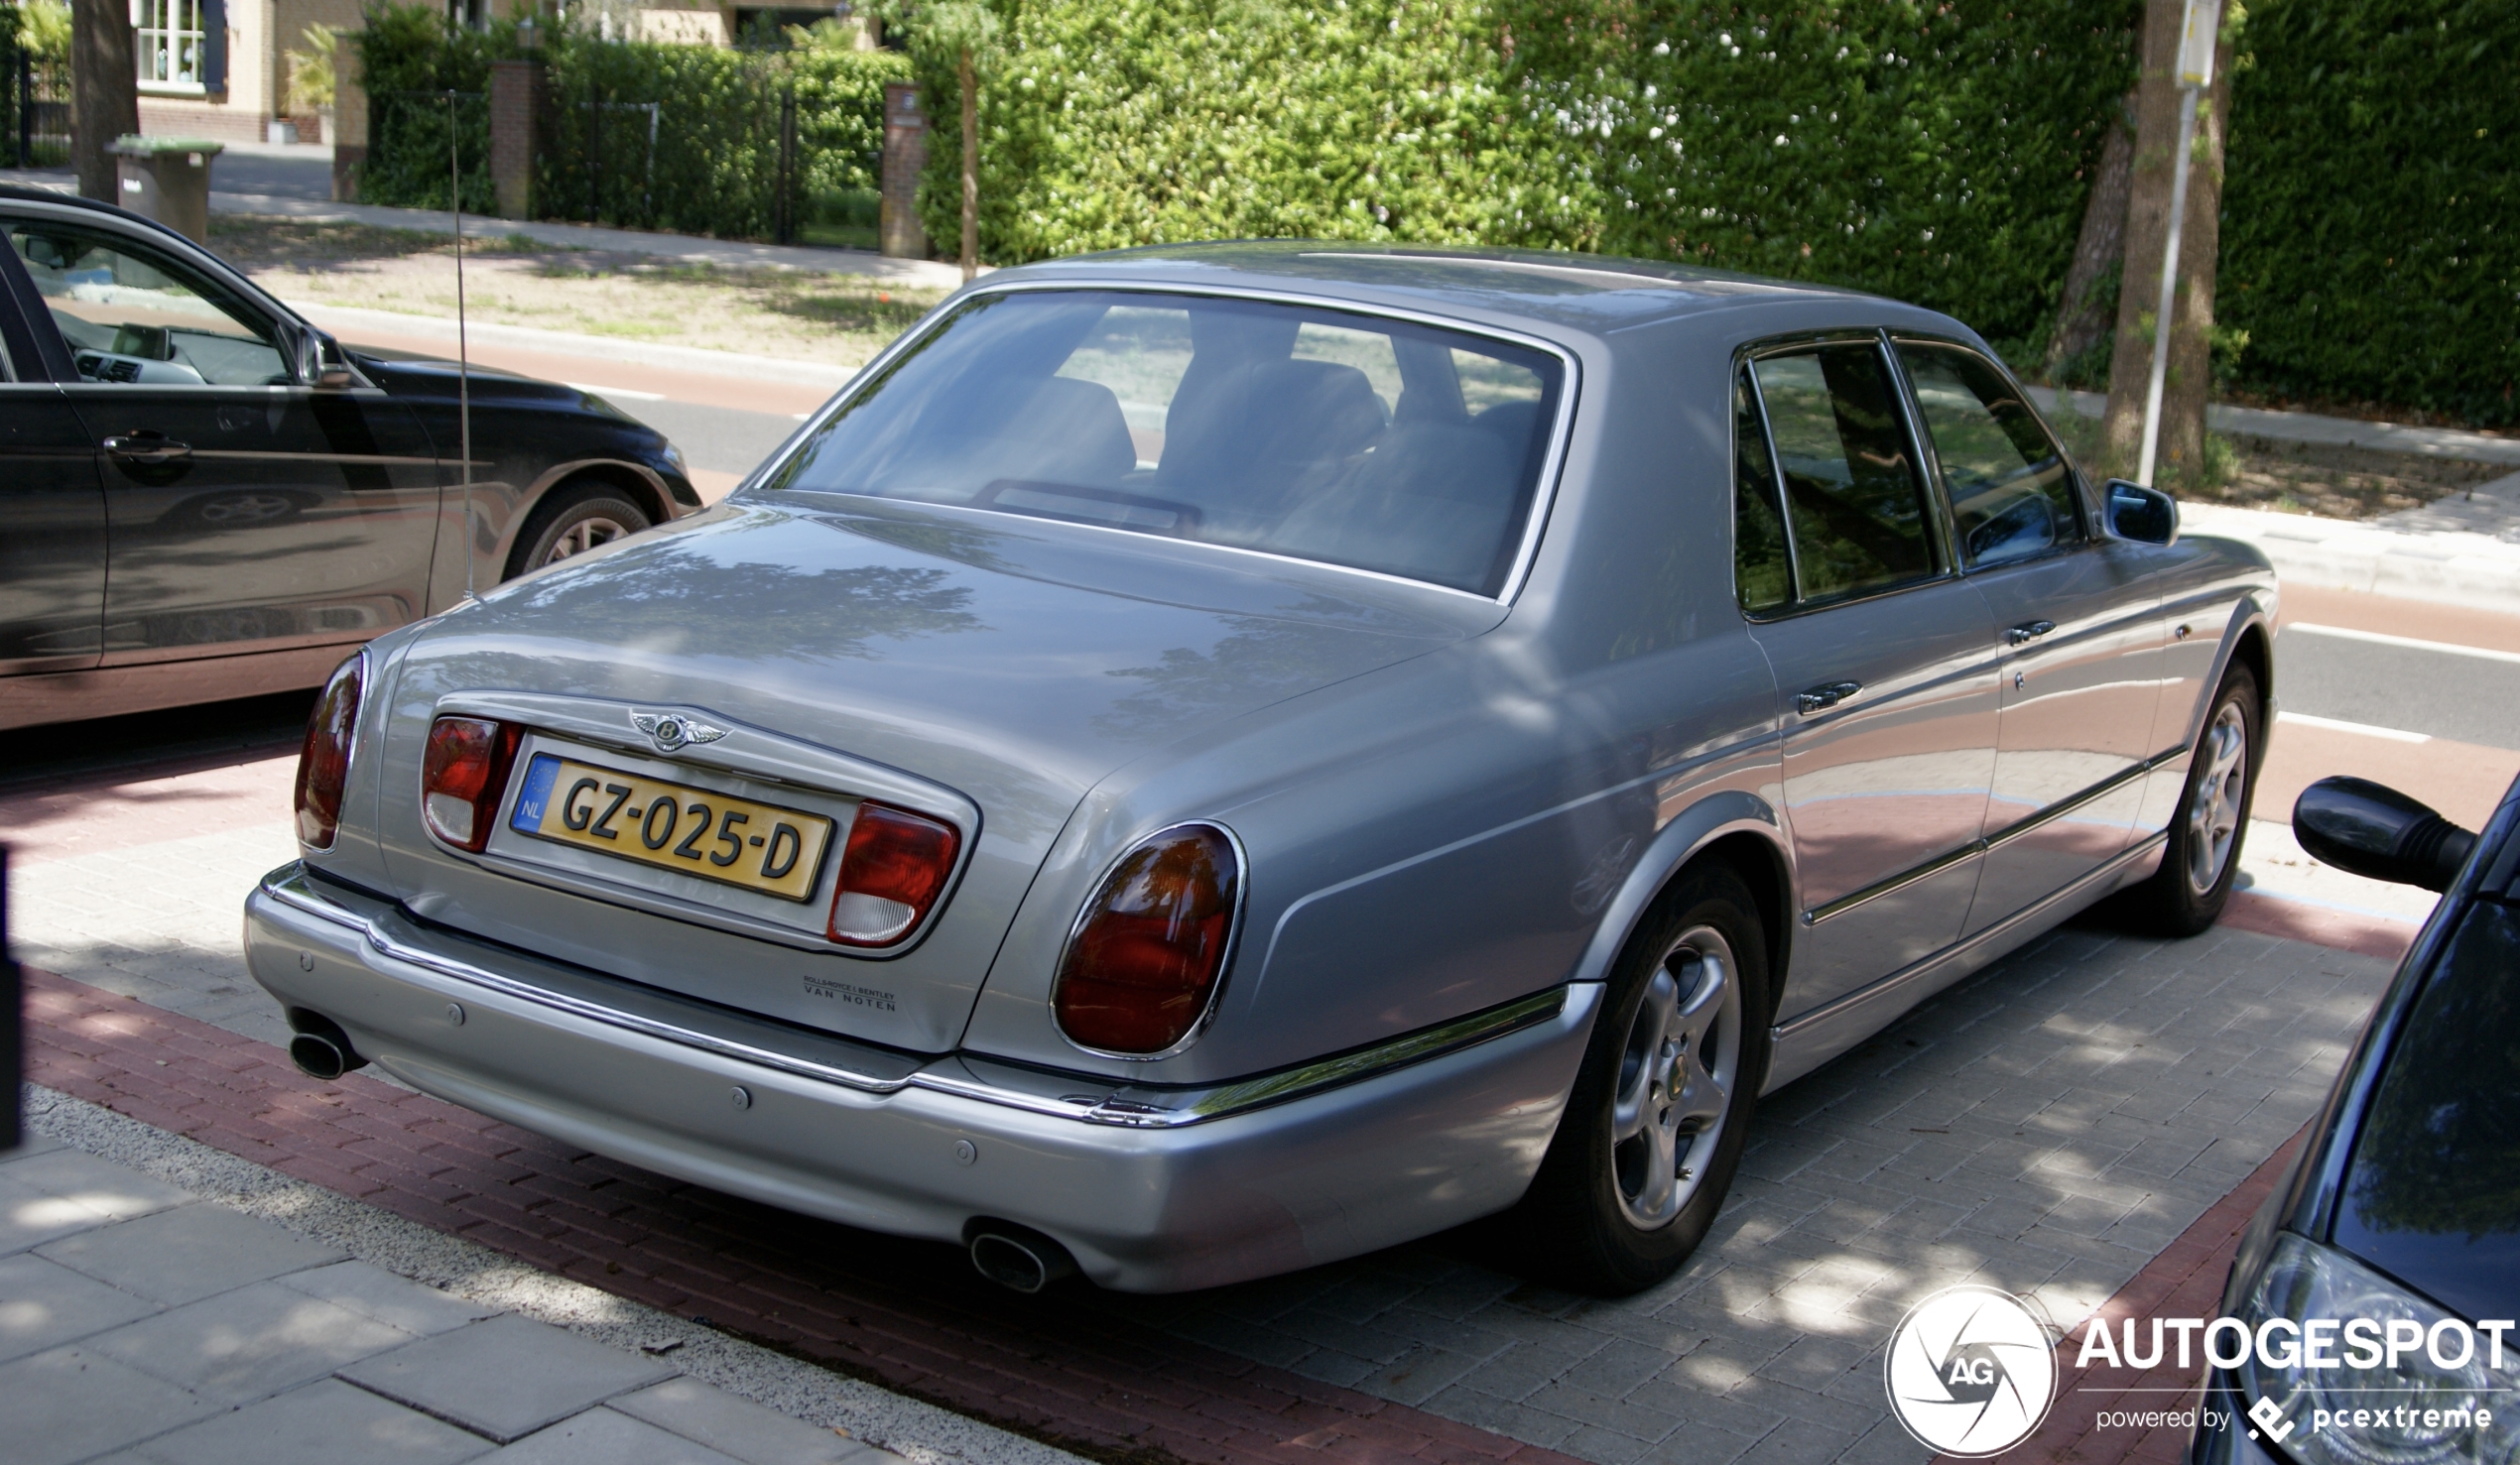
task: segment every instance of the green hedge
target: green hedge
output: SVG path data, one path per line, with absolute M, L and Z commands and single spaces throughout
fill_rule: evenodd
M 448 133 L 451 126 L 463 180 L 463 207 L 484 214 L 494 208 L 494 190 L 487 171 L 488 131 L 486 96 L 492 60 L 514 53 L 513 25 L 501 22 L 485 33 L 447 27 L 442 9 L 426 4 L 371 7 L 354 39 L 369 102 L 369 151 L 359 173 L 359 194 L 363 201 L 433 209 L 448 208 L 452 192 Z M 451 110 L 443 94 L 455 92 Z
M 769 238 L 778 218 L 781 113 L 791 88 L 797 101 L 797 197 L 790 201 L 801 220 L 819 199 L 876 187 L 880 179 L 883 84 L 909 75 L 901 56 L 813 47 L 782 53 L 605 41 L 574 28 L 544 38 L 549 105 L 535 190 L 535 210 L 543 216 L 607 222 L 725 237 Z M 441 9 L 426 4 L 373 6 L 357 39 L 371 100 L 370 152 L 360 183 L 366 201 L 446 208 L 449 185 L 446 90 L 458 93 L 452 117 L 464 174 L 464 207 L 487 213 L 495 198 L 487 168 L 487 94 L 491 61 L 521 55 L 512 21 L 478 32 L 447 27 Z M 646 104 L 658 104 L 653 148 Z
M 2035 349 L 2048 325 L 2077 230 L 2102 118 L 2132 80 L 2136 0 L 1784 0 L 1765 6 L 1519 0 L 1331 0 L 1307 6 L 1244 0 L 997 0 L 1002 40 L 982 89 L 982 253 L 993 262 L 1199 238 L 1287 235 L 1597 250 L 1853 285 L 1939 305 L 2019 349 Z M 951 71 L 924 76 L 934 125 L 922 215 L 941 246 L 958 239 L 959 129 Z
M 2520 7 L 2507 0 L 2252 0 L 2244 45 L 2249 63 L 2235 72 L 2217 316 L 2250 335 L 2239 373 L 2242 385 L 2288 397 L 2374 402 L 2432 410 L 2483 425 L 2513 425 L 2520 360 Z

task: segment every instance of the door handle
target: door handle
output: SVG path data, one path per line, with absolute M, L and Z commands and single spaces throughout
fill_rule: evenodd
M 137 431 L 105 437 L 100 445 L 112 457 L 144 463 L 160 463 L 188 457 L 192 450 L 189 444 L 173 440 L 156 431 Z
M 2055 628 L 2055 622 L 2043 619 L 2027 622 L 2010 628 L 2006 633 L 2008 645 L 2019 646 L 2051 633 Z
M 1854 681 L 1844 680 L 1820 685 L 1798 693 L 1795 698 L 1797 709 L 1802 715 L 1811 715 L 1834 706 L 1861 691 L 1861 683 Z

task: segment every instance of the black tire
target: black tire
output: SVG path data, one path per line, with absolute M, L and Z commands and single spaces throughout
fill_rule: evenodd
M 623 490 L 609 483 L 591 482 L 555 490 L 538 506 L 515 542 L 502 579 L 511 578 L 650 527 L 652 520 Z
M 1702 1241 L 1729 1188 L 1767 1066 L 1770 1007 L 1766 941 L 1751 893 L 1735 873 L 1719 864 L 1686 870 L 1656 902 L 1612 971 L 1605 1002 L 1554 1141 L 1514 1220 L 1517 1237 L 1549 1279 L 1573 1289 L 1605 1296 L 1628 1295 L 1670 1278 Z M 1707 994 L 1719 1010 L 1697 1038 L 1672 1024 L 1696 1011 L 1709 971 L 1728 978 L 1730 1055 L 1726 1058 L 1722 993 Z M 1666 1067 L 1675 1031 L 1697 1061 L 1697 1079 Z M 1658 1159 L 1674 1165 L 1673 1190 L 1656 1201 Z M 1691 1130 L 1688 1109 L 1711 1106 Z M 1711 1095 L 1696 1087 L 1708 1079 L 1721 1080 Z M 1657 1067 L 1676 1082 L 1658 1085 Z
M 2239 663 L 2228 670 L 2213 698 L 2195 748 L 2185 789 L 2170 823 L 2160 871 L 2124 896 L 2121 908 L 2131 923 L 2150 933 L 2177 938 L 2199 935 L 2220 918 L 2238 870 L 2263 751 L 2263 707 L 2255 673 Z

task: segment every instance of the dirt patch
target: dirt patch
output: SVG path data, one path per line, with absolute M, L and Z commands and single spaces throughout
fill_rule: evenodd
M 465 310 L 475 320 L 850 366 L 861 365 L 940 300 L 945 294 L 852 277 L 780 270 L 737 270 L 602 252 L 555 249 L 513 234 L 503 239 L 466 240 Z M 451 241 L 443 236 L 358 225 L 223 215 L 212 220 L 210 245 L 274 295 L 295 305 L 365 307 L 451 319 L 456 305 Z
M 2229 480 L 2215 488 L 2186 493 L 2186 497 L 2249 508 L 2344 519 L 2370 519 L 2423 505 L 2511 473 L 2508 467 L 2447 458 L 2389 453 L 2354 447 L 2294 442 L 2243 435 L 2230 439 L 2236 452 Z
M 2214 433 L 2207 447 L 2213 482 L 2178 485 L 2175 491 L 2182 500 L 2350 520 L 2369 519 L 2418 507 L 2511 473 L 2510 467 L 2451 458 L 2394 453 L 2353 446 L 2299 442 L 2251 435 Z M 2098 418 L 2060 410 L 2049 420 L 2087 468 L 2099 460 L 2102 426 Z

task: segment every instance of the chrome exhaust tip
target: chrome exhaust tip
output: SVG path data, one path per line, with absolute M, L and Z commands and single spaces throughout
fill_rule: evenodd
M 1057 1281 L 1075 1274 L 1078 1268 L 1067 1249 L 1052 1238 L 1030 1229 L 1003 1223 L 975 1223 L 969 1232 L 968 1249 L 975 1269 L 991 1281 L 1023 1294 L 1038 1293 Z
M 287 1047 L 292 1060 L 305 1074 L 322 1081 L 332 1081 L 366 1064 L 367 1059 L 357 1053 L 346 1034 L 332 1021 L 309 1010 L 291 1009 L 287 1017 L 296 1031 Z

